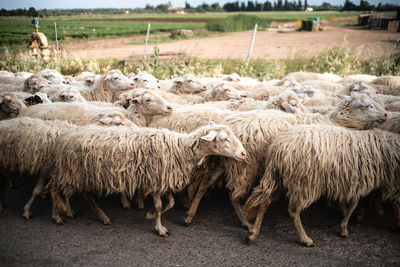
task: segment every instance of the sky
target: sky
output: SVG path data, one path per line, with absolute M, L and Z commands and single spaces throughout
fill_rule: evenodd
M 154 5 L 163 4 L 168 2 L 168 0 L 115 0 L 111 1 L 107 0 L 69 0 L 65 1 L 49 0 L 0 0 L 0 8 L 11 9 L 35 7 L 37 9 L 53 9 L 58 8 L 62 9 L 83 8 L 132 8 L 143 7 L 147 4 Z M 227 2 L 234 2 L 237 0 L 186 0 L 190 5 L 195 6 L 204 3 L 210 4 L 218 2 L 221 6 Z M 308 0 L 308 5 L 319 5 L 323 2 L 328 2 L 334 5 L 343 5 L 346 0 L 325 0 L 321 1 L 313 0 Z M 380 2 L 383 4 L 387 3 L 394 4 L 400 4 L 400 0 L 369 0 L 368 3 L 376 5 Z M 170 0 L 173 7 L 184 7 L 185 0 Z M 352 0 L 352 2 L 358 5 L 360 1 L 358 0 Z M 265 0 L 258 0 L 258 2 L 265 2 Z M 269 0 L 270 2 L 274 2 L 274 0 Z M 291 2 L 298 0 L 289 0 Z M 304 0 L 302 0 L 303 4 Z

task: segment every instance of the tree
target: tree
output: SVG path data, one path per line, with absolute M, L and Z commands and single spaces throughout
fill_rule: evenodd
M 357 6 L 355 4 L 348 0 L 346 0 L 342 10 L 347 10 L 352 11 L 357 10 Z
M 300 0 L 298 0 L 297 9 L 297 10 L 301 10 L 302 5 L 302 1 Z
M 307 0 L 305 0 L 304 5 L 305 10 L 308 6 Z
M 373 8 L 369 5 L 368 1 L 365 1 L 361 0 L 360 3 L 360 10 L 365 11 L 370 10 Z
M 276 10 L 282 10 L 283 4 L 282 5 L 282 0 L 278 0 L 276 6 Z
M 272 9 L 272 3 L 268 1 L 267 0 L 264 4 L 264 6 L 263 10 L 266 11 L 271 11 Z
M 38 17 L 39 15 L 39 14 L 34 7 L 30 7 L 28 10 L 28 15 L 34 17 Z
M 191 5 L 187 2 L 185 2 L 185 9 L 190 9 L 191 7 Z

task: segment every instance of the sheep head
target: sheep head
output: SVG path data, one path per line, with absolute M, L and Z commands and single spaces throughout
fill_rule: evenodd
M 201 128 L 200 131 L 202 131 L 200 138 L 203 142 L 203 153 L 206 155 L 219 155 L 228 157 L 233 158 L 238 161 L 242 161 L 246 159 L 246 152 L 243 146 L 239 140 L 234 134 L 230 128 L 224 125 L 219 125 L 211 121 L 210 121 L 208 125 Z M 202 163 L 203 158 L 202 157 L 198 164 Z
M 62 90 L 59 95 L 62 102 L 86 102 L 86 101 L 80 93 L 79 90 L 78 90 L 71 87 L 70 88 Z
M 113 113 L 105 114 L 100 114 L 98 119 L 98 123 L 101 125 L 116 126 L 122 126 L 131 127 L 136 126 L 136 125 L 125 117 L 122 113 L 116 112 L 111 112 Z
M 35 93 L 39 91 L 52 85 L 52 82 L 45 79 L 38 75 L 32 75 L 32 76 L 26 79 L 24 83 L 24 91 L 32 93 Z
M 235 100 L 239 100 L 246 96 L 246 93 L 238 90 L 229 85 L 225 83 L 221 83 L 209 90 L 210 91 L 206 94 L 210 96 L 210 99 L 217 101 L 221 101 L 233 99 Z
M 173 111 L 172 106 L 166 100 L 153 90 L 141 89 L 135 89 L 131 91 L 131 94 L 124 95 L 129 99 L 129 103 L 134 106 L 135 106 L 138 111 L 144 115 L 150 116 L 157 115 L 171 115 Z
M 14 117 L 18 115 L 22 110 L 26 109 L 26 105 L 16 96 L 15 95 L 10 93 L 11 94 L 7 94 L 0 96 L 0 104 L 1 110 L 5 113 L 9 114 L 10 117 Z
M 159 80 L 157 79 L 152 75 L 147 73 L 148 72 L 142 71 L 144 72 L 140 72 L 137 74 L 130 75 L 127 77 L 134 81 L 135 87 L 136 88 L 140 88 L 153 89 L 155 90 L 160 89 Z
M 134 85 L 132 81 L 122 74 L 122 72 L 118 70 L 112 70 L 110 71 L 104 75 L 103 79 L 106 89 L 113 91 L 119 91 L 133 89 Z
M 173 91 L 180 93 L 194 94 L 202 92 L 207 90 L 207 86 L 195 77 L 191 75 L 185 75 L 185 76 L 177 78 L 173 81 Z

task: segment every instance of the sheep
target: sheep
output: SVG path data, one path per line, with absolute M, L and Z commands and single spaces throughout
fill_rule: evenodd
M 46 94 L 38 92 L 39 93 L 32 94 L 25 92 L 16 91 L 14 92 L 0 92 L 0 96 L 3 97 L 7 95 L 9 95 L 11 100 L 14 96 L 16 97 L 24 103 L 26 107 L 31 106 L 36 104 L 47 103 L 51 103 Z
M 4 120 L 4 119 L 16 117 L 22 111 L 27 108 L 23 100 L 22 101 L 19 97 L 12 93 L 4 93 L 0 94 L 0 120 Z
M 303 86 L 310 86 L 310 87 L 324 91 L 334 92 L 343 89 L 344 85 L 339 83 L 337 83 L 321 80 L 308 80 L 301 82 L 302 87 Z
M 400 157 L 400 135 L 379 130 L 356 131 L 334 126 L 324 126 L 312 125 L 310 126 L 300 126 L 281 133 L 274 137 L 266 153 L 268 165 L 259 186 L 255 188 L 252 196 L 248 200 L 245 206 L 260 207 L 255 224 L 261 224 L 263 216 L 271 201 L 271 194 L 282 185 L 287 191 L 286 195 L 289 201 L 288 212 L 293 221 L 301 242 L 308 246 L 314 246 L 313 240 L 305 233 L 300 218 L 300 212 L 322 197 L 348 203 L 344 218 L 340 225 L 342 237 L 348 237 L 347 223 L 360 198 L 367 195 L 377 188 L 382 195 L 382 199 L 393 200 L 396 206 L 397 226 L 400 227 L 399 205 L 400 201 L 400 182 L 398 178 Z M 250 233 L 249 240 L 254 240 L 259 230 L 259 225 L 257 230 Z
M 337 82 L 341 80 L 342 79 L 340 76 L 330 73 L 323 73 L 325 74 L 306 72 L 294 72 L 285 76 L 284 79 L 292 78 L 298 82 L 302 82 L 308 80 L 320 80 L 332 82 Z
M 32 76 L 33 74 L 34 73 L 26 72 L 19 72 L 15 73 L 16 78 L 17 77 L 20 77 L 26 79 Z
M 12 76 L 8 76 L 0 78 L 0 88 L 2 88 L 2 91 L 23 91 L 33 93 L 35 93 L 42 89 L 51 85 L 52 83 L 49 81 L 37 75 L 32 75 L 32 76 L 26 79 L 24 78 Z
M 3 208 L 5 189 L 11 178 L 15 177 L 14 173 L 34 175 L 38 175 L 39 179 L 33 193 L 31 198 L 25 206 L 23 216 L 27 219 L 31 218 L 30 207 L 35 197 L 40 193 L 44 183 L 50 176 L 54 166 L 52 163 L 54 158 L 54 150 L 51 148 L 54 146 L 56 138 L 69 130 L 76 130 L 77 126 L 72 125 L 66 122 L 58 121 L 43 121 L 39 119 L 23 117 L 13 119 L 4 121 L 0 121 L 0 146 L 4 148 L 0 154 L 0 171 L 3 174 L 0 179 L 0 214 Z
M 250 110 L 276 109 L 291 113 L 302 112 L 308 112 L 301 103 L 296 94 L 292 90 L 287 90 L 276 96 L 271 97 L 270 100 L 266 101 L 255 100 L 250 98 L 249 99 L 245 99 L 238 101 L 234 101 L 230 102 L 229 108 L 233 110 L 246 111 Z
M 130 106 L 127 110 L 110 103 L 106 105 L 99 105 L 90 102 L 84 103 L 75 102 L 67 103 L 60 102 L 44 105 L 38 105 L 30 107 L 23 111 L 20 116 L 26 116 L 50 120 L 54 119 L 65 120 L 78 125 L 86 125 L 95 122 L 101 113 L 119 112 L 139 126 L 146 126 L 146 117 L 163 114 L 164 115 L 170 115 L 172 112 L 172 108 L 170 104 L 157 94 L 149 90 L 138 91 L 138 90 L 132 100 L 135 105 Z
M 51 98 L 52 102 L 87 102 L 80 93 L 81 92 L 77 89 L 73 87 L 68 87 L 68 88 L 60 90 L 60 91 L 54 94 Z
M 92 87 L 87 87 L 79 89 L 82 97 L 88 101 L 95 101 L 112 102 L 118 100 L 118 96 L 123 92 L 134 88 L 134 83 L 129 79 L 125 76 L 118 70 L 111 70 L 106 74 L 101 77 Z
M 167 237 L 169 232 L 161 223 L 161 214 L 173 207 L 174 201 L 171 193 L 179 192 L 190 183 L 192 179 L 191 174 L 196 165 L 201 164 L 206 157 L 212 155 L 219 155 L 233 158 L 239 161 L 246 159 L 246 152 L 240 142 L 228 127 L 210 122 L 208 125 L 201 127 L 190 133 L 178 133 L 163 129 L 140 128 L 136 130 L 118 128 L 98 129 L 82 128 L 77 131 L 66 134 L 58 140 L 58 149 L 56 173 L 51 182 L 52 196 L 60 192 L 68 197 L 77 191 L 86 193 L 93 191 L 106 194 L 115 193 L 125 193 L 132 197 L 136 190 L 145 195 L 153 195 L 155 210 L 155 229 L 160 236 Z M 94 200 L 87 197 L 94 211 L 105 224 L 111 224 L 110 220 L 98 207 Z M 57 208 L 57 199 L 53 198 L 54 204 L 53 217 L 58 224 L 63 223 Z M 166 195 L 169 201 L 167 206 L 162 210 L 161 196 Z
M 154 90 L 160 89 L 160 84 L 159 86 L 160 81 L 150 74 L 145 71 L 141 71 L 143 72 L 139 72 L 138 74 L 132 73 L 127 76 L 129 79 L 133 80 L 135 85 L 134 87 L 137 88 L 155 89 Z
M 68 82 L 57 70 L 53 69 L 48 69 L 46 68 L 36 73 L 36 75 L 38 75 L 50 81 L 55 84 L 68 84 Z
M 400 77 L 398 76 L 382 76 L 377 78 L 370 83 L 372 84 L 379 85 L 383 85 L 388 86 L 394 88 L 398 86 L 400 86 Z
M 275 86 L 267 85 L 263 83 L 260 83 L 252 88 L 247 92 L 247 96 L 252 98 L 256 100 L 269 100 L 270 97 L 278 95 L 288 88 L 287 87 L 279 86 Z
M 238 163 L 225 159 L 221 163 L 225 171 L 226 186 L 230 194 L 232 204 L 242 224 L 250 229 L 252 227 L 243 213 L 240 206 L 240 200 L 246 196 L 259 177 L 263 173 L 265 166 L 265 152 L 268 147 L 272 137 L 282 131 L 295 125 L 308 124 L 325 124 L 336 125 L 356 129 L 367 129 L 373 127 L 373 123 L 378 122 L 383 122 L 387 117 L 385 111 L 375 102 L 366 95 L 355 94 L 351 96 L 341 96 L 343 100 L 339 102 L 334 111 L 324 116 L 317 114 L 291 114 L 278 111 L 256 111 L 229 116 L 219 122 L 229 126 L 238 137 L 244 145 L 248 155 L 248 160 L 242 163 Z M 198 203 L 211 183 L 198 187 L 200 188 L 194 199 L 185 219 L 185 224 L 190 224 L 196 211 Z
M 400 134 L 400 113 L 398 112 L 388 112 L 388 117 L 386 121 L 382 123 L 377 123 L 375 126 L 380 129 L 385 130 L 396 133 Z
M 196 94 L 207 90 L 207 86 L 198 79 L 192 75 L 187 74 L 186 76 L 176 78 L 173 80 L 160 81 L 160 84 L 161 90 L 177 94 Z
M 39 177 L 30 199 L 25 206 L 23 217 L 29 219 L 31 216 L 30 208 L 35 198 L 41 191 L 45 182 L 50 178 L 53 167 L 54 152 L 53 146 L 55 145 L 57 137 L 64 134 L 69 131 L 75 131 L 79 127 L 67 122 L 57 120 L 45 121 L 36 118 L 20 117 L 5 122 L 0 122 L 0 146 L 6 149 L 0 155 L 0 171 L 3 175 L 0 179 L 0 215 L 2 210 L 4 201 L 4 192 L 7 185 L 15 175 L 10 175 L 16 173 L 22 174 L 37 175 Z M 108 114 L 100 114 L 94 123 L 100 125 L 122 125 L 128 127 L 135 127 L 137 126 L 125 118 L 121 113 L 115 112 L 111 112 Z M 68 216 L 73 217 L 72 209 L 68 209 Z
M 366 83 L 360 80 L 358 80 L 346 85 L 346 86 L 336 92 L 337 94 L 350 95 L 352 91 L 353 92 L 367 92 L 376 94 L 378 92 L 373 87 Z
M 352 75 L 344 77 L 344 78 L 337 82 L 340 83 L 352 83 L 357 81 L 361 81 L 366 83 L 370 83 L 371 82 L 378 77 L 376 77 L 376 76 L 364 74 L 355 74 L 357 75 Z

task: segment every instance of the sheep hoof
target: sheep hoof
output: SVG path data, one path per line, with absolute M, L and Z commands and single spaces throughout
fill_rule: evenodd
M 162 234 L 158 234 L 161 236 L 165 238 L 166 238 L 170 235 L 166 232 Z
M 71 218 L 72 219 L 76 218 L 75 217 L 75 215 L 71 213 L 66 215 L 68 216 L 67 217 Z
M 249 245 L 252 244 L 255 239 L 256 238 L 250 237 L 252 236 L 247 236 L 245 242 L 245 244 Z
M 315 247 L 316 246 L 314 242 L 312 240 L 309 242 L 303 243 L 308 247 Z
M 123 209 L 129 210 L 133 210 L 132 209 L 131 205 L 123 205 Z
M 56 221 L 56 224 L 59 225 L 64 225 L 64 221 L 61 219 L 60 219 Z
M 112 223 L 110 219 L 106 220 L 103 221 L 104 225 L 111 225 Z
M 28 214 L 23 214 L 23 216 L 26 220 L 30 220 L 31 216 Z
M 191 223 L 191 219 L 187 218 L 185 218 L 184 221 L 185 226 L 188 227 L 189 227 Z
M 349 238 L 349 234 L 347 233 L 341 233 L 341 235 L 340 236 L 344 238 Z

